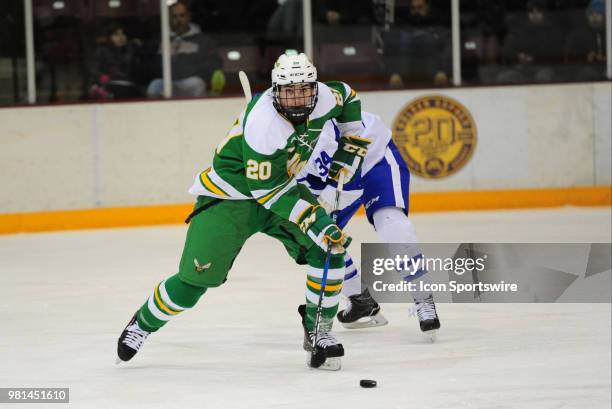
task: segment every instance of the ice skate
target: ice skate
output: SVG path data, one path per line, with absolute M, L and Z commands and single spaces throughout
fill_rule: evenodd
M 312 368 L 326 370 L 331 370 L 336 371 L 341 369 L 341 358 L 344 354 L 343 345 L 339 343 L 331 331 L 322 330 L 320 329 L 317 337 L 317 341 L 314 354 L 312 354 L 315 331 L 308 331 L 305 326 L 305 305 L 300 305 L 298 311 L 302 319 L 302 323 L 304 330 L 304 336 L 303 347 L 307 354 L 307 365 Z
M 116 361 L 117 364 L 128 361 L 137 353 L 150 333 L 141 329 L 138 324 L 135 314 L 125 328 L 119 337 L 117 349 L 118 357 Z
M 440 324 L 432 294 L 430 296 L 420 301 L 415 301 L 415 306 L 416 314 L 418 318 L 421 331 L 428 336 L 431 341 L 434 342 L 436 338 L 437 331 L 440 327 Z
M 337 313 L 337 318 L 344 327 L 350 329 L 364 328 L 382 326 L 388 324 L 387 319 L 381 314 L 379 305 L 371 296 L 367 288 L 362 293 L 348 297 L 346 309 Z

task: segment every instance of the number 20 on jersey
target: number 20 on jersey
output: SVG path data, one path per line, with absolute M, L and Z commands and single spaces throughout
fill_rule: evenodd
M 247 162 L 246 174 L 247 178 L 257 180 L 266 180 L 270 178 L 271 174 L 271 164 L 268 160 L 260 163 L 250 158 Z

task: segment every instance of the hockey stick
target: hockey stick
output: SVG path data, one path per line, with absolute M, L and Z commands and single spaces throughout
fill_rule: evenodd
M 252 98 L 252 94 L 250 85 L 249 80 L 245 72 L 243 71 L 239 71 L 238 75 L 243 91 L 246 102 L 248 103 L 250 102 Z
M 320 321 L 322 313 L 322 304 L 331 257 L 332 246 L 329 242 L 328 244 L 325 257 L 324 268 L 321 283 L 321 287 L 317 306 L 314 330 L 315 330 L 310 359 L 310 366 L 314 368 L 319 368 L 325 361 L 327 357 L 323 354 L 317 354 L 317 344 L 320 325 Z M 334 223 L 336 222 L 340 200 L 340 197 L 343 190 L 344 180 L 345 173 L 342 170 L 338 176 L 338 180 L 335 198 L 334 208 L 331 215 Z

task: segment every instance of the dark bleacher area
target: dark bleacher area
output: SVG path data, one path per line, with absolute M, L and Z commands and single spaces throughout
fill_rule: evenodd
M 92 80 L 89 76 L 89 66 L 96 48 L 103 44 L 106 30 L 111 24 L 118 24 L 125 28 L 126 33 L 132 39 L 137 39 L 146 45 L 150 42 L 159 42 L 159 0 L 79 0 L 34 0 L 33 5 L 35 28 L 35 45 L 37 65 L 38 102 L 72 101 L 86 99 L 89 86 Z
M 341 79 L 361 90 L 401 87 L 424 87 L 449 84 L 452 72 L 450 1 L 446 0 L 395 0 L 393 10 L 388 8 L 389 1 L 373 0 L 313 0 L 313 57 L 321 80 Z M 591 50 L 601 34 L 587 18 L 587 10 L 601 8 L 601 0 L 461 0 L 461 46 L 463 83 L 467 85 L 542 81 L 552 78 L 557 81 L 604 80 L 601 62 L 601 50 Z M 87 100 L 93 79 L 90 68 L 96 48 L 107 42 L 106 31 L 111 24 L 121 25 L 130 41 L 136 43 L 144 61 L 136 79 L 143 88 L 157 75 L 153 68 L 159 59 L 160 21 L 158 0 L 33 0 L 35 26 L 36 78 L 39 102 Z M 227 83 L 222 95 L 237 95 L 241 92 L 237 74 L 241 70 L 247 72 L 256 92 L 268 88 L 273 61 L 287 48 L 303 49 L 300 0 L 288 0 L 281 6 L 274 0 L 191 0 L 192 19 L 217 45 Z M 0 83 L 1 101 L 24 102 L 24 62 L 23 9 L 21 0 L 10 0 L 2 5 L 0 48 Z M 548 31 L 530 27 L 527 10 L 534 7 L 544 8 Z M 546 77 L 528 65 L 518 65 L 517 54 L 523 49 L 536 54 L 537 66 L 552 74 Z M 429 12 L 422 16 L 416 11 L 425 2 Z M 533 46 L 537 39 L 548 43 L 539 48 Z M 531 38 L 524 38 L 524 32 L 533 33 Z

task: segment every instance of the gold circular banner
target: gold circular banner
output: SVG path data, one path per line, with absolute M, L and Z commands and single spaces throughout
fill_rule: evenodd
M 425 178 L 441 178 L 454 174 L 468 162 L 475 149 L 477 138 L 476 124 L 467 108 L 454 99 L 440 95 L 430 95 L 413 100 L 398 113 L 393 123 L 393 140 L 407 163 L 412 173 Z

